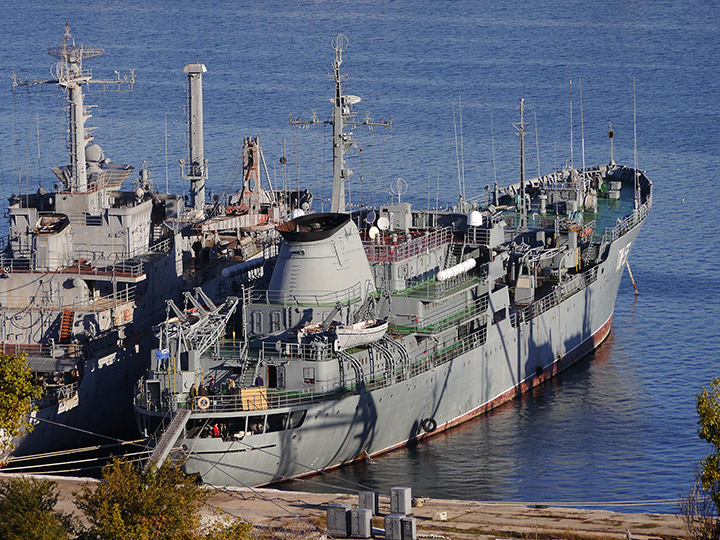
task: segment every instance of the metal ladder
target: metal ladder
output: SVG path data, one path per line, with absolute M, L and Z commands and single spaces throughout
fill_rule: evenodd
M 246 355 L 246 360 L 243 366 L 239 384 L 240 388 L 245 388 L 254 386 L 257 368 L 260 358 L 257 356 Z
M 158 468 L 162 466 L 167 457 L 182 433 L 192 412 L 188 409 L 179 409 L 173 418 L 167 430 L 165 430 L 145 465 L 144 469 L 147 471 L 153 463 Z
M 59 334 L 59 343 L 64 344 L 70 343 L 72 335 L 72 330 L 74 318 L 74 311 L 69 309 L 64 309 L 62 313 Z

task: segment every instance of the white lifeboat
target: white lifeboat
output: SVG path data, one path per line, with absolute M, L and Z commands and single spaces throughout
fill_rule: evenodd
M 342 325 L 336 326 L 334 330 L 337 337 L 337 346 L 340 350 L 371 343 L 380 339 L 385 335 L 388 327 L 388 321 L 383 319 L 370 319 L 347 325 Z

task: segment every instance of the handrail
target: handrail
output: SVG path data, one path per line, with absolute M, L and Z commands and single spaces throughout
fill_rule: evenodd
M 56 404 L 59 400 L 71 398 L 78 393 L 79 385 L 78 381 L 72 383 L 56 386 L 45 386 L 43 389 L 43 394 L 40 398 L 31 401 L 33 405 L 40 409 Z
M 486 312 L 489 302 L 489 298 L 487 293 L 472 301 L 463 303 L 459 305 L 451 307 L 427 317 L 417 318 L 413 321 L 412 327 L 415 332 L 431 331 L 435 334 L 456 324 L 476 318 Z
M 106 295 L 102 295 L 98 297 L 91 297 L 79 299 L 75 299 L 68 303 L 63 303 L 58 300 L 54 302 L 52 298 L 45 292 L 28 305 L 28 297 L 33 295 L 4 295 L 0 304 L 4 307 L 13 306 L 27 306 L 27 310 L 44 309 L 44 310 L 51 309 L 60 310 L 64 309 L 81 310 L 89 312 L 97 312 L 104 311 L 119 304 L 123 304 L 135 301 L 136 285 L 132 285 L 128 287 Z M 107 305 L 112 303 L 112 307 Z
M 422 280 L 418 279 L 407 279 L 405 289 L 394 291 L 392 296 L 421 297 L 441 298 L 460 286 L 473 281 L 487 279 L 488 271 L 487 264 L 480 267 L 476 267 L 468 272 L 460 274 L 442 281 L 437 281 L 434 277 Z
M 76 273 L 80 275 L 107 275 L 115 272 L 131 277 L 138 277 L 144 273 L 143 264 L 139 257 L 147 253 L 169 252 L 174 244 L 174 238 L 169 237 L 149 246 L 142 246 L 130 252 L 126 252 L 125 246 L 111 243 L 95 244 L 95 246 L 107 246 L 106 250 L 79 249 L 73 251 L 72 258 L 76 260 L 85 259 L 85 264 L 74 263 L 68 266 L 67 259 L 62 259 L 58 257 L 49 257 L 47 266 L 38 266 L 37 251 L 28 248 L 15 250 L 12 257 L 5 256 L 5 251 L 10 243 L 4 237 L 0 243 L 0 268 L 8 272 L 19 271 L 23 272 L 36 271 L 60 271 L 64 273 Z M 108 258 L 107 253 L 114 253 L 114 257 Z
M 390 371 L 380 369 L 371 380 L 368 374 L 361 374 L 362 379 L 347 374 L 356 371 L 349 365 L 342 386 L 339 381 L 320 388 L 291 390 L 267 390 L 267 396 L 260 404 L 251 402 L 240 394 L 217 394 L 208 396 L 210 403 L 206 409 L 194 408 L 194 412 L 199 414 L 214 413 L 230 413 L 244 411 L 255 411 L 260 414 L 276 409 L 334 400 L 366 390 L 373 390 L 394 384 L 398 381 L 407 380 L 440 365 L 485 343 L 487 336 L 487 327 L 480 327 L 477 331 L 458 340 L 442 344 L 435 344 L 432 349 L 417 353 L 408 359 L 407 365 L 401 362 L 394 364 Z M 179 393 L 172 395 L 163 395 L 161 404 L 151 403 L 147 394 L 141 388 L 135 396 L 135 406 L 140 409 L 159 411 L 175 410 L 194 406 L 186 393 Z M 155 373 L 162 380 L 171 381 L 172 373 Z
M 329 361 L 332 357 L 332 344 L 319 341 L 309 343 L 276 342 L 271 344 L 266 342 L 262 342 L 261 354 L 265 356 L 272 355 L 289 359 L 308 361 Z
M 55 257 L 49 259 L 47 266 L 38 266 L 37 261 L 37 253 L 29 250 L 21 250 L 13 258 L 0 254 L 0 267 L 5 273 L 20 272 L 56 272 L 66 274 L 76 274 L 82 276 L 98 276 L 121 275 L 127 277 L 137 277 L 144 274 L 143 263 L 135 258 L 125 259 L 119 259 L 115 261 L 104 259 L 96 267 L 86 262 L 81 263 L 77 262 L 67 266 L 67 260 Z M 84 250 L 74 252 L 73 256 L 84 259 L 88 256 L 92 256 L 95 252 Z M 101 259 L 89 259 L 94 263 Z
M 385 244 L 376 244 L 371 241 L 363 241 L 364 246 L 368 261 L 373 262 L 385 261 L 388 262 L 398 262 L 419 254 L 449 243 L 451 239 L 452 231 L 451 227 L 443 227 L 437 230 L 416 236 L 407 241 L 389 245 Z
M 554 288 L 552 292 L 522 309 L 516 311 L 510 315 L 510 319 L 511 325 L 515 328 L 522 322 L 526 322 L 536 317 L 554 307 L 567 298 L 583 290 L 597 280 L 599 266 L 594 266 L 583 273 L 575 275 L 571 280 L 565 282 Z
M 0 342 L 0 351 L 4 354 L 14 354 L 24 352 L 30 357 L 34 357 L 50 359 L 64 358 L 78 360 L 83 358 L 82 349 L 78 346 L 73 344 L 69 345 L 57 344 L 52 345 L 42 344 L 17 344 Z
M 616 240 L 620 237 L 628 232 L 636 226 L 643 222 L 650 212 L 652 199 L 650 197 L 647 202 L 643 203 L 638 209 L 631 214 L 627 215 L 624 219 L 620 221 L 613 227 L 606 227 L 603 231 L 600 242 L 603 245 Z
M 333 305 L 338 302 L 345 303 L 362 297 L 363 287 L 359 281 L 355 284 L 339 291 L 319 292 L 309 292 L 302 294 L 289 294 L 285 291 L 281 290 L 256 290 L 251 293 L 250 299 L 252 303 L 274 304 L 295 305 Z

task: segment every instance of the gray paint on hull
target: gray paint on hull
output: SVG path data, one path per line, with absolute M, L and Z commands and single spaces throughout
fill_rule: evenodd
M 193 451 L 184 467 L 187 473 L 199 473 L 205 483 L 213 485 L 259 485 L 335 467 L 367 455 L 382 453 L 425 435 L 420 424 L 424 418 L 434 418 L 439 430 L 481 414 L 490 405 L 495 406 L 509 399 L 521 390 L 522 383 L 532 379 L 539 367 L 549 371 L 557 360 L 561 369 L 594 349 L 596 336 L 611 319 L 618 289 L 627 256 L 639 230 L 639 225 L 611 244 L 607 258 L 599 265 L 598 278 L 586 288 L 528 322 L 512 328 L 509 318 L 489 327 L 487 343 L 431 370 L 391 386 L 310 407 L 304 424 L 299 429 L 256 435 L 247 435 L 242 441 L 226 442 L 221 439 L 196 439 L 181 441 Z

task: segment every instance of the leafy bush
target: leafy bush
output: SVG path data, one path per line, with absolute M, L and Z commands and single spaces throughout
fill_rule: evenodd
M 0 354 L 0 429 L 9 441 L 2 441 L 12 448 L 12 444 L 9 439 L 17 436 L 26 431 L 31 431 L 33 427 L 29 422 L 28 415 L 34 410 L 31 401 L 40 397 L 43 390 L 32 382 L 32 373 L 27 363 L 26 355 L 22 353 L 13 355 Z
M 707 388 L 703 388 L 701 392 L 697 397 L 697 405 L 699 432 L 699 437 L 713 445 L 712 453 L 704 459 L 696 471 L 694 485 L 689 494 L 680 499 L 680 515 L 686 526 L 690 537 L 696 540 L 720 540 L 720 522 L 717 517 L 720 512 L 720 378 L 715 378 Z
M 55 506 L 58 499 L 55 483 L 22 477 L 0 482 L 0 538 L 7 540 L 62 540 L 73 538 L 76 528 L 72 517 L 55 511 Z
M 216 540 L 233 540 L 246 538 L 251 527 L 239 522 L 214 526 L 207 531 L 200 531 L 200 510 L 207 498 L 207 492 L 198 485 L 193 478 L 183 474 L 181 470 L 168 461 L 159 468 L 152 467 L 146 472 L 142 472 L 139 466 L 123 458 L 115 458 L 102 469 L 102 482 L 94 488 L 87 484 L 76 495 L 75 503 L 83 512 L 91 525 L 85 537 L 106 540 L 197 540 L 201 539 Z

